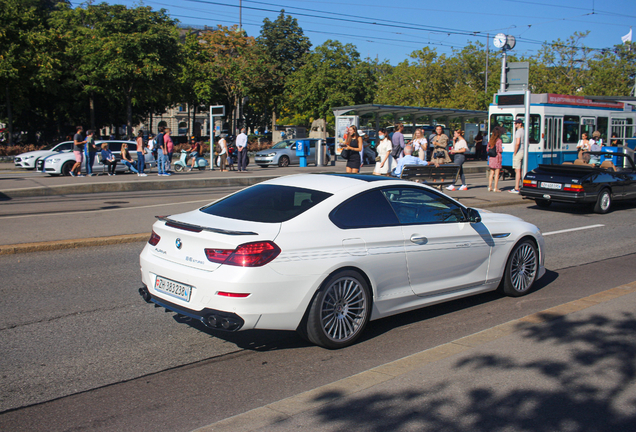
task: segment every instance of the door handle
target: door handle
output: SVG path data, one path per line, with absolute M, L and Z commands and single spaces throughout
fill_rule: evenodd
M 427 238 L 423 236 L 413 235 L 410 237 L 410 241 L 413 243 L 422 245 L 427 244 L 428 240 Z

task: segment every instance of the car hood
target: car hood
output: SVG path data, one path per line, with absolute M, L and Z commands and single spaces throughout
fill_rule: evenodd
M 207 214 L 199 210 L 195 210 L 186 213 L 164 217 L 158 217 L 158 221 L 153 226 L 153 231 L 162 238 L 158 244 L 150 249 L 153 254 L 169 261 L 208 271 L 214 271 L 220 264 L 211 262 L 206 258 L 205 249 L 226 249 L 233 250 L 241 244 L 263 240 L 275 240 L 281 229 L 281 223 L 265 223 L 246 221 L 226 218 Z
M 487 211 L 478 209 L 479 212 L 482 219 L 482 222 L 488 225 L 488 223 L 511 222 L 514 223 L 521 221 L 521 222 L 525 222 L 524 220 L 518 217 L 512 215 L 499 213 L 494 213 Z
M 50 150 L 40 150 L 36 151 L 33 151 L 20 154 L 18 157 L 23 158 L 29 157 L 30 156 L 39 157 L 52 154 L 57 152 L 53 152 Z

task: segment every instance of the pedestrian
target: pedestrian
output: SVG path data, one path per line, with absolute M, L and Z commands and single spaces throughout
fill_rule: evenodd
M 144 140 L 143 136 L 144 136 L 143 130 L 139 130 L 138 135 L 136 139 L 137 149 L 137 167 L 139 176 L 147 176 L 144 171 L 145 169 L 145 159 L 146 149 L 144 145 Z
M 519 118 L 515 120 L 515 127 L 516 129 L 514 137 L 513 168 L 515 171 L 515 188 L 508 192 L 517 194 L 519 193 L 522 171 L 524 152 L 524 128 L 523 121 Z
M 81 166 L 83 158 L 84 147 L 86 144 L 86 140 L 84 139 L 82 134 L 83 130 L 83 126 L 76 126 L 76 133 L 73 138 L 74 143 L 73 147 L 73 151 L 75 158 L 75 163 L 71 169 L 69 174 L 74 177 L 84 177 L 81 173 Z
M 483 136 L 481 130 L 480 130 L 477 135 L 474 139 L 475 149 L 475 158 L 478 160 L 483 160 Z
M 163 126 L 159 126 L 157 135 L 155 140 L 156 144 L 158 158 L 157 161 L 158 172 L 158 176 L 170 176 L 170 174 L 165 172 L 165 166 L 166 162 L 164 154 L 168 154 L 167 153 L 164 140 L 164 132 L 165 128 Z
M 120 155 L 121 153 L 121 159 L 123 164 L 127 166 L 132 172 L 137 174 L 139 176 L 140 173 L 134 165 L 134 161 L 131 156 L 129 151 L 128 150 L 128 144 L 126 143 L 122 143 L 121 150 Z
M 164 168 L 165 173 L 170 173 L 171 164 L 174 148 L 174 144 L 171 138 L 171 128 L 164 128 L 164 141 L 166 153 L 164 153 L 165 165 L 165 170 Z
M 222 135 L 218 141 L 219 151 L 218 153 L 220 170 L 221 172 L 225 172 L 229 170 L 226 169 L 226 164 L 228 155 L 228 151 L 227 144 L 225 139 Z
M 465 177 L 463 169 L 463 165 L 466 159 L 466 152 L 468 151 L 468 147 L 464 137 L 465 132 L 460 129 L 454 130 L 454 137 L 453 139 L 454 143 L 452 148 L 449 153 L 454 156 L 453 163 L 460 166 L 459 173 L 462 184 L 459 189 L 460 191 L 464 191 L 468 189 L 466 184 Z M 454 191 L 455 190 L 455 186 L 451 184 L 447 188 L 447 190 Z
M 101 148 L 101 154 L 102 164 L 107 165 L 108 169 L 108 176 L 112 176 L 116 175 L 115 172 L 117 161 L 114 155 L 109 149 L 108 143 L 102 143 Z
M 605 145 L 601 136 L 601 135 L 600 131 L 597 130 L 593 132 L 592 137 L 593 137 L 591 145 L 595 143 L 602 147 Z
M 246 129 L 242 128 L 240 133 L 236 139 L 236 146 L 238 150 L 238 172 L 246 171 L 247 161 L 247 144 L 248 138 L 246 134 Z
M 148 139 L 148 147 L 147 145 L 148 150 L 152 155 L 155 162 L 159 161 L 158 160 L 158 155 L 155 135 L 151 134 L 149 134 Z
M 404 157 L 399 160 L 395 169 L 390 173 L 396 177 L 400 177 L 402 172 L 405 165 L 421 165 L 425 166 L 429 164 L 418 157 L 412 156 L 413 151 L 413 147 L 410 145 L 406 145 L 404 151 Z
M 417 156 L 422 160 L 426 160 L 426 151 L 428 146 L 428 142 L 421 128 L 417 128 L 415 131 L 414 138 L 410 143 L 413 147 L 414 152 L 417 152 Z
M 86 169 L 87 176 L 93 176 L 97 175 L 93 172 L 94 161 L 97 150 L 95 143 L 94 134 L 94 130 L 88 130 L 87 132 L 86 143 L 84 147 L 84 153 Z
M 395 131 L 391 137 L 392 145 L 392 155 L 394 159 L 398 160 L 404 156 L 404 152 L 405 144 L 404 137 L 403 133 L 404 127 L 403 123 L 396 123 L 394 127 L 395 127 Z
M 196 162 L 197 157 L 201 154 L 202 154 L 201 148 L 201 144 L 200 143 L 196 141 L 195 137 L 193 136 L 191 140 L 191 146 L 189 150 L 191 161 L 191 165 L 188 171 L 192 171 Z
M 488 156 L 488 164 L 490 169 L 489 176 L 488 191 L 499 192 L 502 191 L 498 188 L 499 174 L 502 167 L 502 160 L 503 144 L 501 138 L 501 130 L 499 127 L 495 127 L 491 133 L 491 137 L 488 144 L 488 148 L 487 152 Z M 493 181 L 493 175 L 494 177 L 494 187 L 491 188 Z
M 360 153 L 363 149 L 363 139 L 358 133 L 357 128 L 354 124 L 348 127 L 347 139 L 343 146 L 343 150 L 349 150 L 349 156 L 347 160 L 346 169 L 346 173 L 358 173 L 361 165 L 361 158 Z
M 447 147 L 449 139 L 447 135 L 443 133 L 443 129 L 441 125 L 436 125 L 436 134 L 432 140 L 433 148 L 433 152 L 431 156 L 431 162 L 437 166 L 441 164 L 450 163 L 451 160 L 448 154 Z
M 395 159 L 391 156 L 392 146 L 392 142 L 388 138 L 386 129 L 383 128 L 378 130 L 378 136 L 380 140 L 377 149 L 378 155 L 376 159 L 376 163 L 373 174 L 378 175 L 388 175 L 394 168 L 396 163 Z

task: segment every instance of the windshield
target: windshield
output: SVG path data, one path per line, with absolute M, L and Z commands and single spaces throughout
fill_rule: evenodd
M 287 148 L 294 144 L 296 142 L 293 140 L 285 140 L 283 141 L 282 141 L 273 146 L 272 148 L 275 149 Z
M 217 216 L 246 221 L 270 223 L 280 223 L 294 218 L 330 196 L 331 194 L 324 192 L 308 189 L 287 186 L 273 185 L 256 185 L 200 209 L 204 213 Z

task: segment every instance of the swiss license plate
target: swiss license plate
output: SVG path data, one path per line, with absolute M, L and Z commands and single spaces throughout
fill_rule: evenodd
M 562 184 L 557 183 L 541 182 L 541 186 L 542 188 L 553 189 L 562 189 Z
M 155 283 L 155 290 L 165 293 L 183 300 L 189 302 L 191 294 L 192 287 L 172 280 L 157 276 Z

